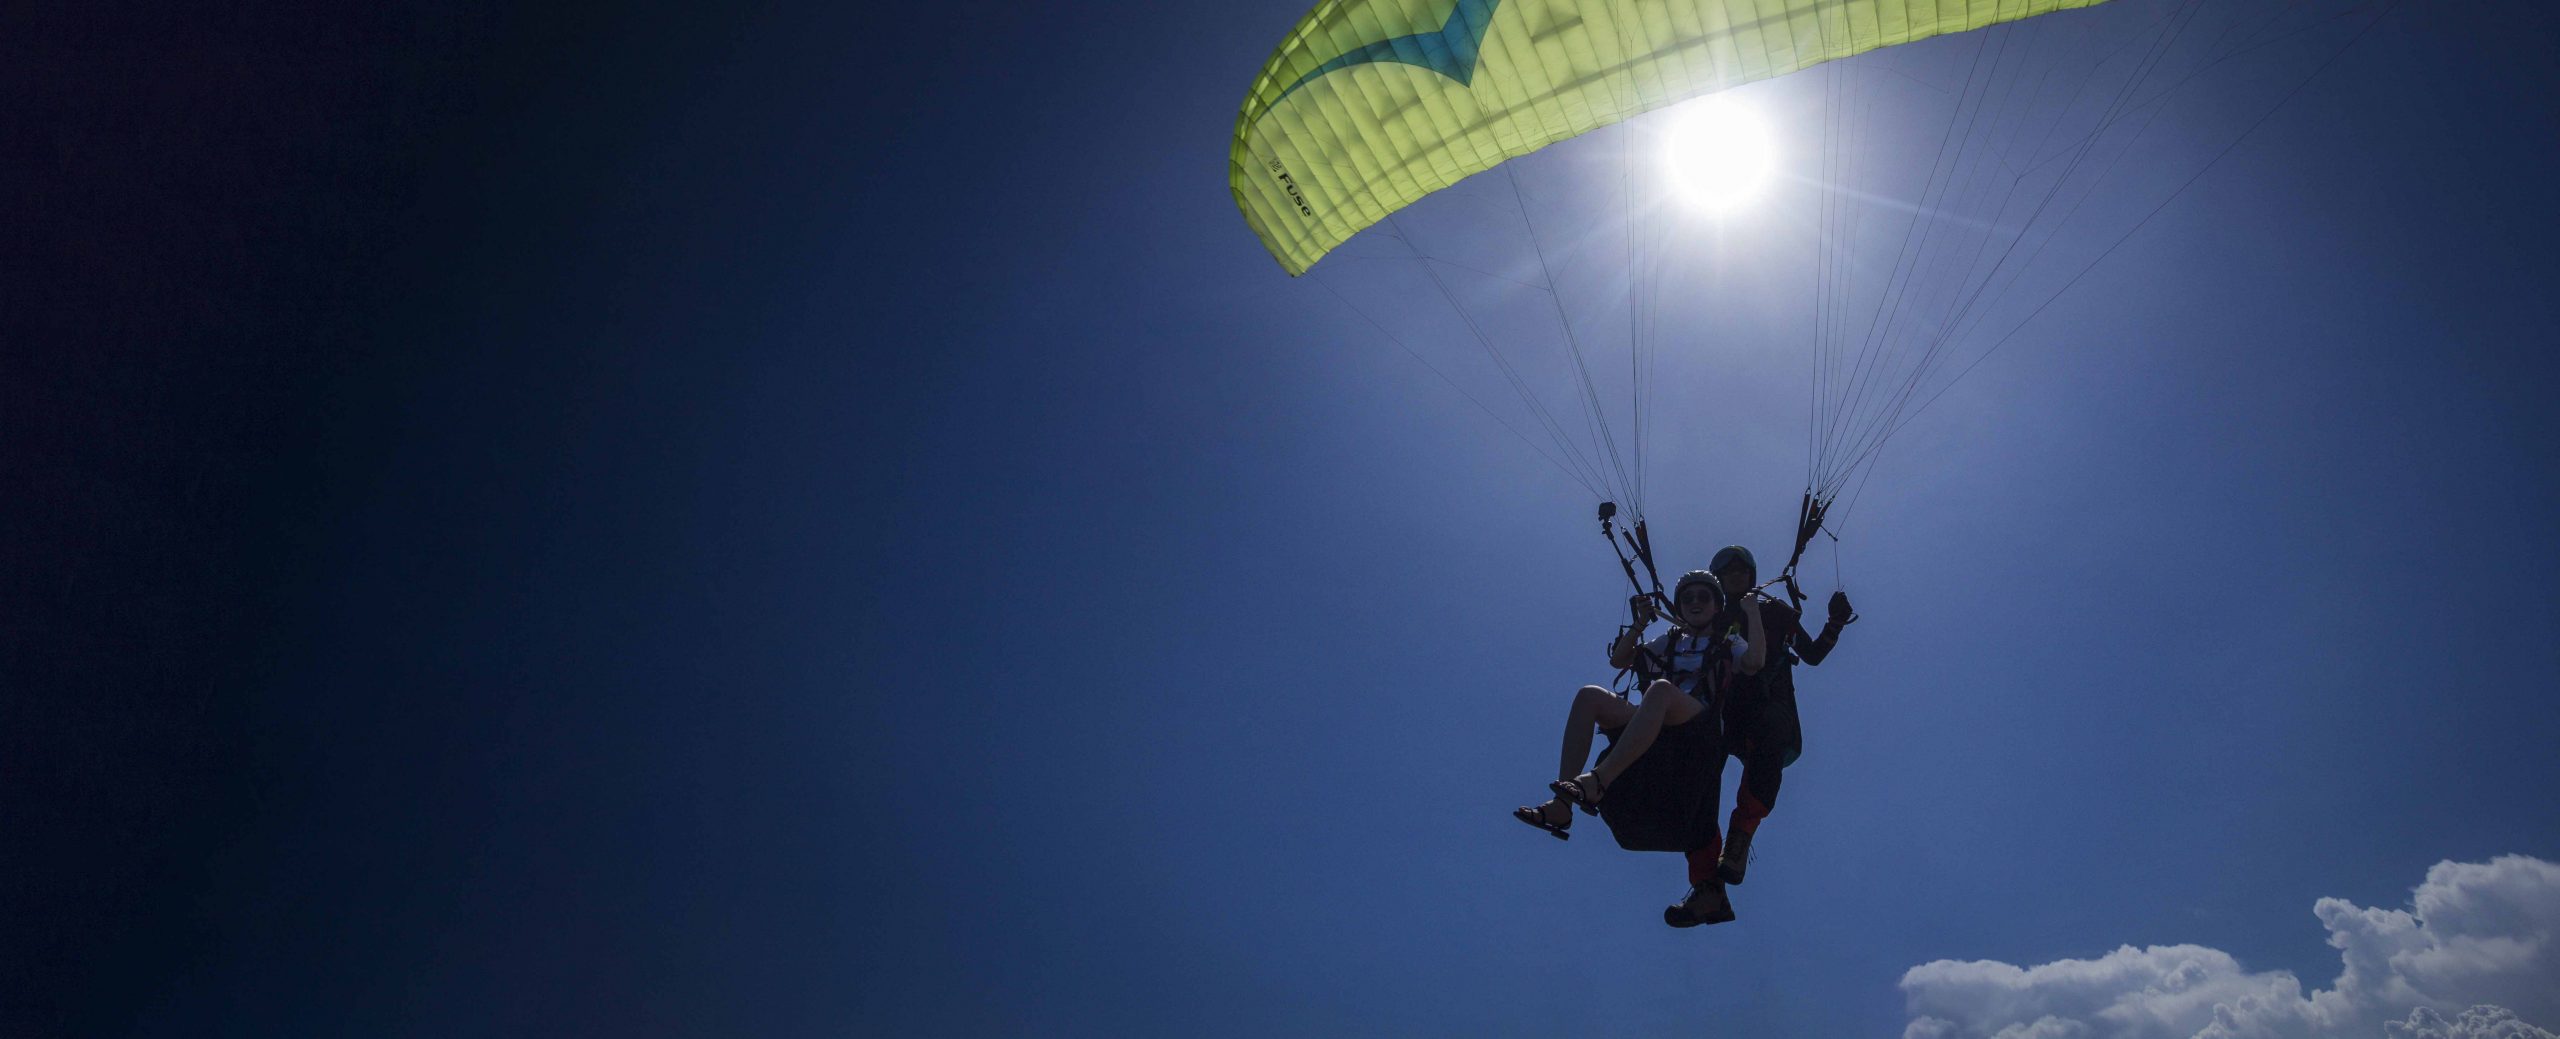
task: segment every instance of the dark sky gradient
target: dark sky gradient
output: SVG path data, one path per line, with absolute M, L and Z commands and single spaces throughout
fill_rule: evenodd
M 1838 566 L 1866 616 L 1803 691 L 1809 739 L 1730 928 L 1671 933 L 1656 914 L 1680 889 L 1677 859 L 1617 852 L 1594 826 L 1560 847 L 1504 817 L 1547 779 L 1566 692 L 1592 679 L 1622 594 L 1581 492 L 1311 283 L 1283 277 L 1237 218 L 1223 178 L 1235 104 L 1299 4 L 1012 5 L 952 0 L 890 15 L 842 3 L 646 14 L 608 7 L 108 9 L 9 18 L 9 242 L 0 287 L 0 1035 L 1895 1035 L 1901 971 L 1932 958 L 2041 960 L 2192 941 L 2323 984 L 2337 969 L 2308 911 L 2325 894 L 2393 906 L 2432 862 L 2560 853 L 2558 516 L 2559 24 L 2536 4 L 2404 3 L 1895 445 L 1853 520 Z M 1652 512 L 1671 571 L 1734 539 L 1782 555 L 1801 466 L 1802 364 L 1754 294 L 1802 284 L 1802 265 L 1728 252 L 1686 305 L 1703 344 L 1670 363 L 1665 398 L 1734 409 L 1716 425 L 1661 419 Z M 2336 31 L 2272 58 L 2194 125 L 2237 130 L 2345 39 Z

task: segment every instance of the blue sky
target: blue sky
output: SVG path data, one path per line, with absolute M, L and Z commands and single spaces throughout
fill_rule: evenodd
M 2405 909 L 2420 883 L 2552 902 L 2530 865 L 2430 875 L 2436 864 L 2560 859 L 2554 444 L 2554 22 L 2527 4 L 2401 5 L 1895 444 L 1848 524 L 1837 568 L 1865 616 L 1800 684 L 1808 738 L 1729 927 L 1671 932 L 1657 910 L 1682 889 L 1676 857 L 1618 852 L 1592 827 L 1562 846 L 1506 818 L 1548 780 L 1566 695 L 1595 678 L 1624 590 L 1576 487 L 1319 287 L 1283 276 L 1237 218 L 1222 177 L 1236 102 L 1295 5 L 1038 9 L 963 0 L 899 18 L 819 5 L 631 18 L 610 12 L 273 13 L 169 34 L 64 22 L 31 134 L 57 161 L 32 173 L 31 358 L 17 366 L 18 587 L 10 812 L 20 833 L 9 1025 L 30 1034 L 1190 1035 L 1897 1034 L 1944 993 L 1924 963 L 1990 960 L 2027 967 L 2186 944 L 2329 989 L 2340 972 L 2315 901 Z M 1803 282 L 1767 226 L 1700 243 L 1710 273 L 1681 304 L 1701 345 L 1666 359 L 1663 397 L 1719 417 L 1658 416 L 1650 514 L 1665 569 L 1688 569 L 1728 540 L 1781 556 L 1802 474 L 1803 366 L 1760 291 Z M 2331 31 L 2185 110 L 2179 128 L 2226 141 L 2347 37 Z M 2549 956 L 2459 976 L 2439 998 L 2553 977 Z

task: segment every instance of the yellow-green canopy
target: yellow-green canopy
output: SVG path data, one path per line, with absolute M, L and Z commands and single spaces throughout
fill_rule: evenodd
M 1427 194 L 1538 148 L 1681 100 L 1896 44 L 2097 3 L 2104 0 L 1323 0 L 1293 29 L 1250 86 L 1231 148 L 1231 188 L 1245 219 L 1286 270 L 1299 275 L 1343 240 Z

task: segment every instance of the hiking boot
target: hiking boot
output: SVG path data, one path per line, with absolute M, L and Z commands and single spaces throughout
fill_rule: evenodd
M 1747 831 L 1737 831 L 1727 836 L 1717 867 L 1718 878 L 1726 885 L 1736 885 L 1743 884 L 1749 859 L 1752 834 Z
M 1737 918 L 1721 883 L 1710 883 L 1693 887 L 1683 901 L 1667 906 L 1664 911 L 1665 924 L 1677 928 L 1684 928 L 1728 922 Z

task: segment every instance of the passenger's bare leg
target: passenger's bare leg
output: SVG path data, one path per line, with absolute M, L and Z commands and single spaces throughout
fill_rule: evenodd
M 1607 759 L 1591 773 L 1597 780 L 1603 791 L 1629 766 L 1646 752 L 1662 727 L 1687 723 L 1703 712 L 1704 706 L 1669 681 L 1656 680 L 1644 692 L 1642 699 Z
M 1637 707 L 1600 686 L 1587 684 L 1577 691 L 1573 699 L 1564 736 L 1557 779 L 1562 780 L 1575 778 L 1588 766 L 1595 729 L 1615 730 L 1625 727 L 1636 713 Z
M 1636 707 L 1602 686 L 1587 685 L 1578 689 L 1570 705 L 1560 758 L 1558 780 L 1569 780 L 1579 776 L 1588 764 L 1595 730 L 1616 730 L 1625 727 L 1637 712 Z M 1571 822 L 1571 803 L 1559 793 L 1536 808 L 1549 823 L 1560 825 Z

